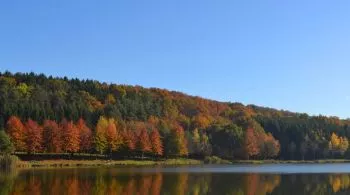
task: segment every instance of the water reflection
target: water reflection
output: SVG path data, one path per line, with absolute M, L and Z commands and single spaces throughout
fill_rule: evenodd
M 64 169 L 30 170 L 0 172 L 0 194 L 14 194 L 18 195 L 23 194 L 31 194 L 35 195 L 46 194 L 82 194 L 87 195 L 91 194 L 132 195 L 149 195 L 172 194 L 180 195 L 191 194 L 195 195 L 208 194 L 256 195 L 279 194 L 306 194 L 310 195 L 315 194 L 346 194 L 350 193 L 350 174 L 290 174 L 240 173 L 221 173 L 175 172 L 168 172 L 161 168 L 150 171 L 143 171 L 143 169 L 123 168 L 115 168 L 109 169 L 105 168 L 93 169 Z

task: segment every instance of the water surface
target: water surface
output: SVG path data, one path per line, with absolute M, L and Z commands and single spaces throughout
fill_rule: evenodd
M 350 194 L 350 164 L 269 164 L 265 165 L 208 165 L 169 167 L 127 167 L 105 168 L 76 168 L 42 169 L 20 170 L 0 173 L 0 194 L 29 194 L 33 195 L 48 194 L 85 194 L 123 194 L 127 195 L 146 194 L 154 195 L 165 194 L 173 195 L 191 194 L 195 195 L 206 194 L 260 195 L 271 194 L 281 194 L 285 195 L 304 194 Z

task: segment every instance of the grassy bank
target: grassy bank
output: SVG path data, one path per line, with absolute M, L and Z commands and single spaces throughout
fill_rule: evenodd
M 18 167 L 30 168 L 33 167 L 101 167 L 124 166 L 140 166 L 163 165 L 192 165 L 203 164 L 203 162 L 198 160 L 188 159 L 166 159 L 168 160 L 157 161 L 143 160 L 145 161 L 137 160 L 52 160 L 30 161 L 22 161 L 18 163 Z
M 206 157 L 203 161 L 199 160 L 189 159 L 169 159 L 156 161 L 150 160 L 102 160 L 104 159 L 96 160 L 67 160 L 63 159 L 59 160 L 47 160 L 25 161 L 16 161 L 16 166 L 20 168 L 24 168 L 47 167 L 57 168 L 62 167 L 102 167 L 125 166 L 141 166 L 164 165 L 188 165 L 211 164 L 267 164 L 301 164 L 305 163 L 310 164 L 338 163 L 350 163 L 350 160 L 344 159 L 329 159 L 305 161 L 289 160 L 240 160 L 230 161 L 221 159 L 217 157 Z
M 334 163 L 350 163 L 350 160 L 348 159 L 324 159 L 320 160 L 236 160 L 231 162 L 234 164 L 306 164 L 315 164 Z

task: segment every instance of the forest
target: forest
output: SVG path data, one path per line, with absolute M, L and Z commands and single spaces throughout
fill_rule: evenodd
M 340 119 L 336 117 L 313 116 L 303 113 L 297 113 L 252 105 L 244 105 L 240 103 L 220 102 L 173 91 L 156 88 L 146 88 L 138 86 L 104 83 L 93 80 L 84 80 L 47 76 L 43 74 L 1 72 L 0 77 L 0 152 L 23 153 L 30 155 L 39 154 L 70 154 L 79 153 L 107 155 L 111 158 L 170 158 L 177 157 L 202 159 L 208 156 L 217 156 L 224 159 L 231 160 L 251 159 L 258 160 L 270 159 L 289 160 L 305 160 L 339 158 L 350 158 L 348 140 L 350 136 L 350 120 Z

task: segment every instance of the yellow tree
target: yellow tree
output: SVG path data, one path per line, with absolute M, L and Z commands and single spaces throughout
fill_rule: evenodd
M 339 149 L 342 154 L 347 151 L 348 147 L 349 147 L 349 143 L 347 138 L 345 137 L 341 137 L 340 140 Z
M 98 121 L 97 125 L 96 126 L 96 131 L 95 138 L 94 142 L 96 151 L 102 154 L 103 153 L 105 152 L 107 148 L 107 144 L 106 131 L 108 127 L 109 124 L 107 119 L 105 117 L 101 116 Z
M 108 121 L 108 125 L 106 130 L 106 134 L 107 144 L 110 154 L 111 153 L 118 150 L 122 143 L 122 137 L 121 133 L 117 127 L 114 119 L 109 119 Z
M 174 129 L 172 131 L 171 140 L 170 144 L 171 143 L 173 149 L 172 153 L 176 156 L 187 156 L 188 154 L 187 142 L 183 128 L 179 125 L 175 125 Z
M 340 138 L 334 133 L 332 133 L 329 143 L 329 148 L 332 152 L 333 151 L 338 149 L 340 144 Z

